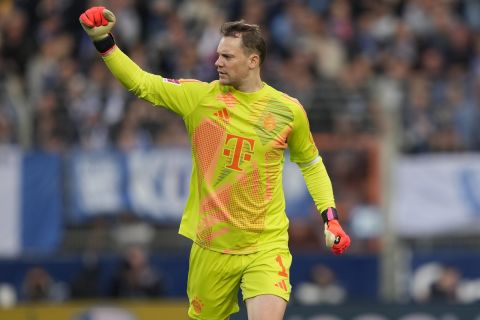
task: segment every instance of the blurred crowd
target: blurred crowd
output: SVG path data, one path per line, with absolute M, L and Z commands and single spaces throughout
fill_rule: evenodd
M 386 126 L 385 117 L 394 117 L 398 124 L 398 140 L 403 151 L 411 153 L 438 151 L 480 150 L 480 46 L 480 4 L 475 0 L 294 0 L 222 0 L 126 0 L 110 1 L 38 0 L 3 0 L 0 4 L 0 143 L 20 144 L 23 148 L 62 152 L 73 147 L 93 149 L 114 147 L 123 150 L 170 145 L 189 145 L 180 118 L 160 108 L 151 108 L 141 101 L 135 99 L 114 81 L 78 23 L 78 16 L 85 8 L 95 5 L 105 5 L 118 16 L 114 34 L 119 46 L 146 70 L 171 78 L 195 78 L 210 82 L 218 77 L 214 66 L 220 26 L 223 21 L 241 19 L 261 25 L 268 42 L 268 53 L 263 75 L 265 81 L 299 99 L 309 114 L 312 131 L 340 134 L 346 137 L 362 134 L 376 135 L 392 128 Z
M 31 302 L 61 302 L 73 299 L 109 298 L 118 299 L 152 299 L 166 296 L 165 283 L 162 272 L 151 263 L 148 251 L 141 246 L 133 245 L 125 248 L 119 258 L 115 260 L 110 269 L 105 266 L 105 262 L 100 261 L 100 257 L 95 252 L 86 252 L 78 269 L 62 281 L 58 279 L 59 270 L 53 271 L 41 264 L 33 265 L 25 270 L 25 274 L 18 289 L 8 283 L 0 283 L 0 308 L 12 306 L 18 301 Z
M 480 279 L 477 278 L 465 277 L 459 268 L 443 263 L 432 261 L 423 264 L 416 268 L 412 274 L 409 291 L 412 300 L 417 303 L 433 303 L 446 304 L 461 303 L 465 304 L 472 303 L 480 303 Z

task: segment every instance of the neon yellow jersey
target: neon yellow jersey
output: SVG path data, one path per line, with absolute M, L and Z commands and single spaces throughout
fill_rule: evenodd
M 319 154 L 313 141 L 305 111 L 298 101 L 266 84 L 259 91 L 252 93 L 241 92 L 229 86 L 223 86 L 217 81 L 207 83 L 194 80 L 174 80 L 151 74 L 142 70 L 117 48 L 104 59 L 113 74 L 133 93 L 157 106 L 163 106 L 181 115 L 184 121 L 191 141 L 193 165 L 189 196 L 178 232 L 204 247 L 222 253 L 244 254 L 272 248 L 288 248 L 288 219 L 285 212 L 285 203 L 282 184 L 282 174 L 285 149 L 289 148 L 291 160 L 300 163 L 312 162 Z

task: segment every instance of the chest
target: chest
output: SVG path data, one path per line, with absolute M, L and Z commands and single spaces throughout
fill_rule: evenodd
M 258 148 L 280 147 L 282 148 L 286 147 L 286 140 L 292 128 L 293 120 L 293 113 L 289 108 L 278 101 L 274 99 L 262 99 L 251 102 L 242 101 L 232 96 L 226 96 L 202 102 L 192 114 L 187 125 L 191 134 L 201 135 L 207 138 L 212 135 L 223 134 L 226 143 L 233 143 L 253 145 Z M 202 127 L 207 127 L 212 128 L 209 130 L 198 130 Z
M 186 121 L 190 134 L 195 158 L 206 173 L 210 167 L 222 168 L 220 176 L 233 172 L 243 172 L 259 167 L 280 166 L 283 156 L 283 152 L 287 147 L 287 139 L 292 127 L 293 115 L 290 109 L 275 100 L 269 99 L 264 99 L 248 103 L 231 98 L 211 100 L 200 104 Z

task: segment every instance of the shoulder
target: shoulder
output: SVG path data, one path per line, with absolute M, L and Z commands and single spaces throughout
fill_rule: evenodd
M 270 87 L 272 92 L 272 94 L 275 98 L 275 99 L 279 101 L 290 109 L 295 113 L 300 111 L 305 112 L 304 108 L 300 101 L 297 99 L 287 94 L 272 87 Z
M 207 90 L 220 90 L 219 80 L 215 80 L 210 82 L 206 82 L 195 79 L 179 79 L 178 81 L 182 84 L 188 84 L 196 86 L 202 87 Z
M 184 89 L 192 90 L 198 93 L 204 93 L 206 94 L 214 90 L 215 90 L 215 85 L 214 81 L 210 82 L 207 82 L 195 79 L 182 79 L 184 78 L 177 79 L 173 79 L 163 78 L 164 82 L 168 82 L 175 85 L 180 86 L 186 88 Z
M 186 85 L 203 86 L 205 87 L 209 85 L 209 83 L 200 80 L 194 79 L 186 79 L 182 78 L 178 79 L 170 79 L 164 78 L 164 81 L 170 82 L 183 85 L 185 84 Z
M 196 79 L 178 79 L 178 82 L 181 83 L 200 83 L 198 84 L 205 83 L 201 81 Z
M 282 97 L 284 100 L 295 108 L 303 110 L 305 109 L 303 107 L 299 100 L 293 97 L 292 97 L 285 93 L 282 93 Z

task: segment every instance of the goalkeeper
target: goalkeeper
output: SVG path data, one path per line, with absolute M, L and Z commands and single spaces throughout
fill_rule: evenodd
M 327 244 L 335 254 L 342 254 L 350 244 L 350 240 L 339 224 L 330 180 L 312 138 L 306 113 L 298 101 L 262 82 L 260 74 L 261 66 L 265 59 L 266 47 L 258 26 L 247 24 L 242 21 L 224 23 L 221 29 L 222 37 L 217 48 L 218 58 L 215 63 L 220 80 L 207 83 L 190 79 L 169 79 L 145 72 L 118 48 L 110 31 L 115 23 L 115 15 L 103 7 L 91 7 L 80 16 L 80 22 L 113 75 L 132 93 L 158 107 L 168 108 L 182 117 L 191 140 L 193 159 L 190 193 L 178 232 L 194 241 L 191 249 L 187 289 L 190 305 L 188 313 L 192 319 L 228 319 L 230 315 L 238 311 L 237 292 L 241 288 L 249 319 L 282 319 L 291 291 L 289 272 L 292 259 L 288 246 L 288 219 L 285 213 L 285 203 L 282 185 L 282 174 L 285 148 L 289 148 L 291 160 L 299 165 L 309 191 L 325 223 L 325 233 Z

